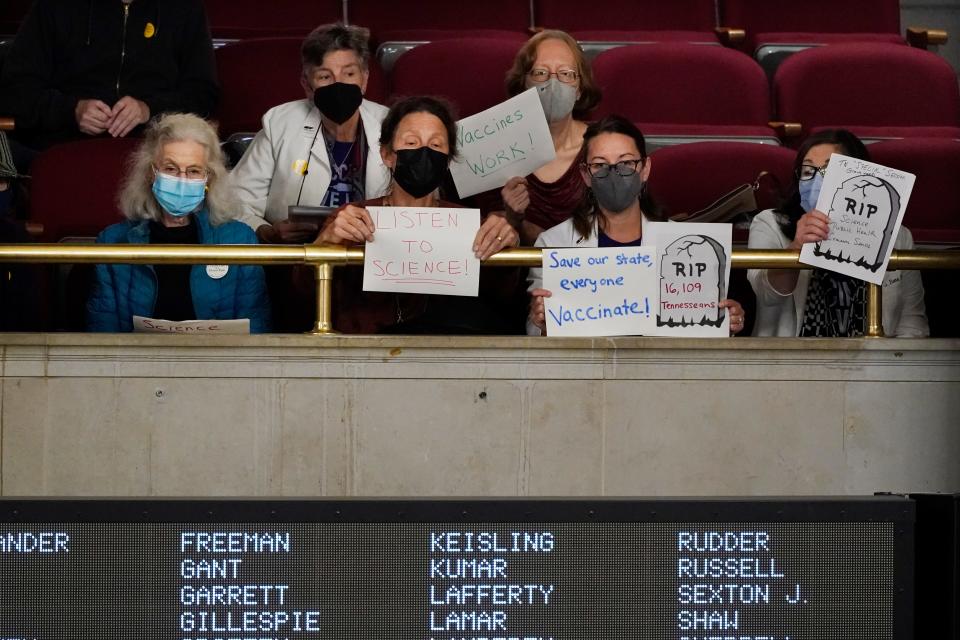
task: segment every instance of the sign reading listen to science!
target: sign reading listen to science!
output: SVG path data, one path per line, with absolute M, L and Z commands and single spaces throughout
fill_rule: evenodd
M 363 290 L 368 291 L 474 296 L 478 295 L 480 263 L 471 249 L 480 224 L 480 213 L 478 209 L 440 208 L 369 207 L 368 210 L 375 226 L 374 241 L 366 243 L 363 276 Z
M 649 247 L 631 247 L 627 248 L 566 249 L 543 248 L 543 287 L 553 294 L 545 300 L 546 333 L 550 336 L 581 336 L 644 335 L 652 333 L 655 327 L 657 292 L 654 249 Z

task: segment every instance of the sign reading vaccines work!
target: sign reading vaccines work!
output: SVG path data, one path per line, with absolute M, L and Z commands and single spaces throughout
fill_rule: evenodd
M 529 89 L 513 98 L 473 116 L 460 120 L 457 124 L 457 145 L 460 156 L 449 166 L 460 198 L 502 187 L 512 177 L 527 175 L 555 158 L 555 151 L 546 118 L 536 89 Z
M 480 262 L 471 249 L 480 224 L 480 213 L 479 209 L 436 208 L 369 207 L 369 212 L 375 227 L 374 240 L 366 243 L 363 279 L 363 290 L 374 291 L 472 296 L 478 296 Z
M 550 336 L 584 336 L 651 335 L 655 327 L 656 295 L 655 258 L 654 249 L 648 247 L 577 249 L 543 249 L 543 287 L 553 294 L 545 300 L 546 333 Z
M 816 207 L 830 218 L 828 238 L 820 242 L 805 244 L 801 250 L 800 262 L 857 278 L 878 285 L 882 283 L 890 256 L 915 182 L 915 175 L 873 163 L 834 153 L 830 158 Z
M 656 335 L 700 337 L 729 337 L 729 319 L 725 309 L 719 306 L 720 301 L 726 298 L 729 280 L 732 239 L 732 228 L 730 224 L 672 223 L 649 223 L 645 229 L 646 236 L 656 248 L 659 285 L 659 304 L 656 316 Z

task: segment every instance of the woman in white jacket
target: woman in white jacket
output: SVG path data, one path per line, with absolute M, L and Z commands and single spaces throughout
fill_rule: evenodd
M 797 336 L 848 337 L 864 335 L 866 285 L 863 281 L 820 269 L 808 270 L 777 270 L 753 269 L 748 271 L 748 278 L 757 297 L 757 313 L 753 335 L 791 337 Z M 826 239 L 829 231 L 827 215 L 815 209 L 827 163 L 833 152 L 869 161 L 867 149 L 855 135 L 845 130 L 827 130 L 810 136 L 800 147 L 796 158 L 792 193 L 778 209 L 763 211 L 755 217 L 751 225 L 748 244 L 750 249 L 783 249 L 800 250 L 803 244 Z M 919 271 L 887 271 L 883 283 L 883 325 L 885 335 L 903 337 L 926 337 L 929 333 L 924 304 L 924 293 Z M 893 245 L 898 250 L 912 249 L 914 245 L 910 231 L 902 225 Z
M 311 241 L 317 234 L 317 224 L 289 222 L 287 213 L 289 205 L 330 206 L 336 208 L 350 202 L 382 196 L 390 182 L 390 175 L 382 160 L 379 147 L 381 123 L 387 112 L 386 107 L 363 99 L 369 76 L 369 30 L 360 27 L 334 24 L 319 27 L 306 37 L 301 49 L 303 67 L 301 81 L 307 98 L 274 107 L 263 116 L 263 126 L 231 174 L 235 194 L 240 203 L 240 220 L 253 227 L 262 243 L 302 243 Z
M 656 206 L 645 187 L 651 171 L 651 160 L 646 151 L 644 137 L 638 128 L 623 117 L 612 115 L 589 125 L 584 134 L 583 146 L 578 157 L 581 177 L 587 187 L 584 196 L 569 219 L 541 233 L 534 244 L 538 247 L 610 247 L 639 246 L 643 244 L 644 230 L 648 219 L 659 220 Z M 527 323 L 527 334 L 544 335 L 546 327 L 544 298 L 553 294 L 542 287 L 542 268 L 531 268 L 529 292 L 531 296 L 531 305 Z M 738 302 L 726 298 L 718 304 L 729 311 L 731 333 L 742 331 L 744 324 L 744 310 Z

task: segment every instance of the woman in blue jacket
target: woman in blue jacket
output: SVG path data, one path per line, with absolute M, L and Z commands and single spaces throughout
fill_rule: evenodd
M 256 236 L 248 226 L 231 219 L 227 176 L 215 129 L 203 119 L 189 114 L 165 115 L 149 126 L 144 142 L 134 157 L 131 170 L 120 194 L 120 208 L 128 220 L 108 227 L 97 238 L 97 242 L 139 244 L 257 244 Z M 113 332 L 133 331 L 133 315 L 176 321 L 200 319 L 205 320 L 249 319 L 251 332 L 269 331 L 270 311 L 263 270 L 260 266 L 216 265 L 145 265 L 97 264 L 94 284 L 87 306 L 88 329 L 92 331 Z

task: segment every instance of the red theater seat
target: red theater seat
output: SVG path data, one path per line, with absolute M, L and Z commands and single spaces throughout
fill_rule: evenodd
M 813 45 L 846 42 L 890 42 L 904 44 L 904 39 L 900 33 L 900 9 L 898 0 L 810 0 L 795 3 L 766 0 L 723 0 L 722 5 L 721 24 L 727 27 L 743 29 L 746 33 L 745 46 L 752 52 L 769 45 Z
M 528 34 L 531 23 L 528 3 L 516 0 L 490 0 L 474 3 L 452 2 L 448 0 L 419 0 L 415 3 L 398 2 L 394 0 L 354 0 L 348 4 L 348 18 L 351 23 L 369 28 L 375 43 L 402 41 L 429 41 L 454 37 L 493 36 L 523 34 Z
M 595 113 L 596 117 L 616 113 L 634 121 L 651 137 L 734 138 L 756 138 L 776 142 L 774 134 L 767 124 L 770 110 L 767 78 L 756 62 L 740 53 L 728 49 L 680 43 L 662 43 L 651 45 L 621 47 L 601 53 L 593 62 L 594 75 L 603 92 L 603 98 Z
M 651 154 L 652 164 L 650 183 L 651 193 L 667 215 L 696 212 L 706 208 L 723 196 L 742 185 L 753 183 L 764 170 L 776 179 L 764 180 L 755 194 L 760 210 L 777 206 L 782 195 L 776 188 L 785 189 L 790 185 L 795 152 L 784 147 L 743 142 L 730 142 L 718 141 L 693 143 L 659 148 Z
M 960 90 L 954 70 L 947 62 L 935 54 L 903 46 L 860 43 L 808 49 L 790 57 L 779 68 L 774 78 L 773 88 L 779 121 L 801 124 L 804 134 L 824 128 L 845 127 L 867 140 L 889 137 L 929 136 L 960 137 Z
M 32 175 L 30 221 L 44 225 L 41 239 L 45 242 L 57 242 L 67 237 L 93 237 L 106 227 L 122 219 L 117 200 L 120 185 L 128 169 L 128 159 L 142 140 L 134 138 L 96 138 L 57 145 L 41 153 L 32 163 Z
M 449 99 L 457 109 L 458 117 L 472 115 L 506 99 L 505 77 L 520 47 L 520 43 L 499 39 L 464 38 L 455 40 L 436 41 L 416 47 L 403 55 L 397 60 L 391 75 L 391 91 L 394 96 L 435 95 Z
M 621 42 L 656 42 L 673 41 L 718 43 L 714 31 L 716 20 L 714 0 L 672 0 L 665 2 L 658 0 L 611 0 L 599 6 L 571 0 L 536 0 L 534 7 L 534 18 L 538 27 L 568 31 L 579 40 Z
M 341 20 L 343 5 L 342 0 L 271 0 L 267 3 L 260 0 L 204 0 L 212 37 L 216 39 L 236 39 L 277 36 L 296 36 L 302 38 L 316 26 Z
M 915 138 L 877 142 L 869 147 L 872 161 L 915 174 L 916 180 L 903 222 L 911 231 L 916 242 L 960 244 L 960 141 L 938 138 Z
M 300 49 L 302 38 L 285 37 L 251 39 L 228 44 L 215 51 L 216 60 L 221 87 L 221 97 L 216 117 L 219 123 L 219 133 L 224 139 L 235 132 L 259 132 L 263 114 L 274 106 L 304 97 L 304 91 L 300 84 L 301 64 Z

